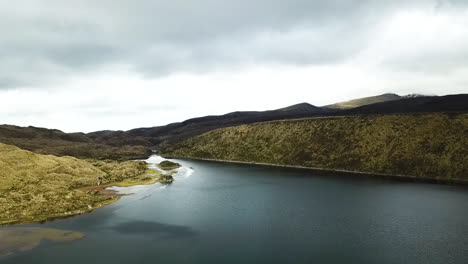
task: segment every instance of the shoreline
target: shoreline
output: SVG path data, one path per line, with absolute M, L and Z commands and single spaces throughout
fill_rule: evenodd
M 93 211 L 114 203 L 120 200 L 121 197 L 128 195 L 129 194 L 118 194 L 117 191 L 108 189 L 106 188 L 113 187 L 128 187 L 142 185 L 151 185 L 162 182 L 162 177 L 156 177 L 145 181 L 130 181 L 126 180 L 103 185 L 88 186 L 77 189 L 83 192 L 98 192 L 94 194 L 97 195 L 103 196 L 111 198 L 110 199 L 98 202 L 89 206 L 75 211 L 69 212 L 65 212 L 58 214 L 47 216 L 43 216 L 34 218 L 9 220 L 7 221 L 0 221 L 0 228 L 3 226 L 21 225 L 26 224 L 42 223 L 50 221 L 65 219 L 93 212 Z
M 110 199 L 96 201 L 83 208 L 51 215 L 46 215 L 27 218 L 23 218 L 8 220 L 0 220 L 0 228 L 4 226 L 22 225 L 26 224 L 43 223 L 45 222 L 69 218 L 93 212 L 95 210 L 114 203 L 120 200 L 121 197 L 126 196 L 131 194 L 120 194 L 115 190 L 107 189 L 111 187 L 121 187 L 126 188 L 126 187 L 150 185 L 158 183 L 164 184 L 165 183 L 171 183 L 173 180 L 172 176 L 176 173 L 179 167 L 171 170 L 157 169 L 150 167 L 151 163 L 146 161 L 148 164 L 147 170 L 141 175 L 137 177 L 123 180 L 118 182 L 113 182 L 105 184 L 81 187 L 75 190 L 94 195 L 97 197 L 107 197 Z
M 17 225 L 32 224 L 39 223 L 43 223 L 48 221 L 52 221 L 56 220 L 65 219 L 85 214 L 90 213 L 95 210 L 103 207 L 109 205 L 118 201 L 122 195 L 117 195 L 117 197 L 99 203 L 91 208 L 87 208 L 83 209 L 73 212 L 67 212 L 50 216 L 39 217 L 32 219 L 18 219 L 6 221 L 0 221 L 0 228 L 3 227 Z
M 344 173 L 353 175 L 358 176 L 363 176 L 371 178 L 376 178 L 387 179 L 410 182 L 432 183 L 437 184 L 453 185 L 468 186 L 468 180 L 453 179 L 435 178 L 405 175 L 380 173 L 364 172 L 347 170 L 339 169 L 330 169 L 314 167 L 310 167 L 289 165 L 274 164 L 268 163 L 255 162 L 239 161 L 216 159 L 201 158 L 189 157 L 180 157 L 167 155 L 167 156 L 161 155 L 164 157 L 170 159 L 179 159 L 196 160 L 213 162 L 224 163 L 240 164 L 249 165 L 257 165 L 262 166 L 284 168 L 301 169 L 313 171 L 332 173 Z

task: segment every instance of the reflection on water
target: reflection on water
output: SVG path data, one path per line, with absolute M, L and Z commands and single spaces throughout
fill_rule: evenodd
M 196 236 L 196 234 L 191 228 L 183 226 L 173 225 L 160 223 L 156 222 L 146 221 L 134 221 L 130 222 L 122 223 L 121 224 L 111 227 L 111 229 L 124 234 L 131 234 L 151 236 L 154 239 L 184 238 Z
M 84 234 L 77 232 L 49 228 L 27 227 L 9 227 L 0 229 L 0 258 L 12 255 L 19 252 L 24 252 L 37 247 L 42 243 L 48 241 L 59 243 L 68 242 L 84 238 Z

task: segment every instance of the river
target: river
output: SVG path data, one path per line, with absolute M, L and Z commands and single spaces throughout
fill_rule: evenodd
M 1 259 L 0 263 L 40 264 L 67 263 L 224 263 L 413 263 L 468 263 L 468 191 L 465 187 L 396 181 L 352 176 L 342 174 L 332 175 L 305 170 L 249 165 L 228 164 L 204 161 L 175 160 L 184 166 L 176 176 L 173 184 L 131 187 L 122 191 L 134 194 L 123 197 L 120 201 L 91 213 L 67 219 L 25 226 L 72 230 L 84 233 L 86 238 L 68 243 L 43 243 L 34 249 Z M 154 155 L 148 162 L 155 163 L 160 159 Z

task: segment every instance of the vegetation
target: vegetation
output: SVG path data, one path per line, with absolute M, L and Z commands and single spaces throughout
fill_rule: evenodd
M 14 227 L 16 228 L 0 229 L 0 250 L 0 258 L 12 255 L 18 252 L 22 252 L 30 250 L 38 246 L 45 241 L 49 241 L 59 243 L 69 242 L 81 239 L 85 236 L 82 233 L 64 230 L 46 228 L 26 227 Z
M 123 160 L 140 159 L 148 157 L 151 153 L 150 149 L 144 145 L 126 145 L 123 143 L 144 143 L 140 141 L 134 142 L 119 141 L 122 144 L 117 144 L 116 140 L 108 140 L 116 145 L 111 145 L 106 142 L 97 142 L 91 137 L 83 133 L 65 133 L 59 130 L 31 127 L 21 127 L 6 125 L 0 126 L 0 142 L 18 147 L 41 154 L 49 154 L 57 156 L 72 156 L 80 158 Z
M 336 112 L 332 115 L 376 115 L 393 114 L 426 113 L 468 113 L 468 94 L 459 94 L 460 95 L 434 96 L 425 96 L 411 95 L 403 97 L 399 100 L 389 100 L 378 103 L 364 105 L 357 107 Z
M 171 170 L 177 169 L 181 167 L 181 165 L 177 163 L 166 160 L 164 161 L 162 161 L 158 166 L 160 169 L 168 171 Z
M 400 100 L 405 98 L 396 94 L 392 94 L 388 93 L 389 94 L 384 94 L 377 96 L 368 97 L 356 99 L 348 101 L 337 103 L 330 105 L 325 106 L 328 108 L 335 109 L 349 109 L 361 106 L 367 105 L 384 102 L 391 101 Z
M 0 224 L 31 222 L 35 222 L 53 218 L 75 215 L 96 209 L 118 199 L 119 198 L 111 194 L 102 196 L 98 191 L 84 191 L 84 187 L 99 185 L 104 186 L 111 183 L 122 182 L 127 184 L 153 181 L 156 175 L 155 171 L 148 171 L 146 161 L 128 161 L 124 162 L 110 161 L 90 161 L 82 160 L 72 157 L 60 157 L 37 154 L 8 145 L 0 144 Z
M 161 183 L 172 183 L 174 180 L 173 175 L 172 177 L 173 173 L 169 173 L 171 174 L 166 174 L 161 177 Z
M 122 181 L 109 184 L 110 185 L 114 186 L 125 187 L 137 185 L 150 185 L 159 182 L 164 182 L 165 180 L 165 175 L 164 175 L 159 171 L 151 169 L 148 169 L 146 173 L 139 177 L 135 178 L 127 179 Z
M 135 129 L 128 131 L 103 131 L 86 134 L 96 142 L 113 145 L 123 143 L 132 145 L 157 146 L 158 149 L 213 130 L 228 127 L 261 122 L 330 116 L 371 115 L 378 114 L 382 115 L 400 113 L 434 113 L 451 112 L 468 113 L 468 95 L 430 96 L 420 96 L 416 95 L 400 96 L 393 94 L 384 94 L 377 96 L 363 98 L 324 107 L 319 107 L 304 103 L 294 105 L 279 109 L 259 112 L 251 111 L 240 111 L 218 116 L 209 116 L 194 118 L 181 122 L 169 124 L 165 126 Z
M 194 118 L 181 122 L 169 124 L 164 126 L 145 128 L 139 128 L 128 131 L 99 131 L 91 133 L 65 133 L 58 130 L 33 127 L 21 127 L 5 125 L 0 126 L 0 142 L 12 145 L 41 154 L 50 154 L 58 156 L 72 156 L 82 158 L 122 160 L 143 159 L 149 157 L 152 153 L 151 148 L 161 148 L 168 144 L 173 144 L 184 140 L 216 129 L 260 122 L 329 116 L 372 115 L 378 114 L 382 115 L 400 113 L 434 113 L 449 112 L 468 113 L 468 94 L 441 96 L 400 96 L 393 94 L 384 94 L 378 96 L 363 98 L 324 107 L 318 107 L 305 103 L 298 104 L 283 108 L 274 110 L 257 112 L 253 111 L 234 112 L 218 116 L 209 116 Z
M 407 114 L 401 115 L 331 117 L 259 123 L 215 130 L 173 145 L 167 146 L 161 149 L 162 155 L 173 157 L 199 158 L 310 167 L 326 169 L 413 176 L 443 180 L 468 180 L 468 114 Z

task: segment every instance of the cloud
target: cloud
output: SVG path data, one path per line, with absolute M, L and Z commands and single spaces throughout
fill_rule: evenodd
M 181 72 L 192 72 L 223 71 L 255 65 L 277 64 L 292 65 L 318 65 L 343 62 L 365 50 L 378 28 L 395 10 L 420 6 L 437 7 L 442 10 L 448 6 L 463 5 L 463 1 L 413 1 L 410 5 L 406 1 L 338 0 L 322 1 L 300 0 L 258 0 L 254 1 L 206 0 L 193 1 L 179 0 L 135 1 L 114 0 L 69 2 L 56 0 L 46 1 L 34 0 L 0 4 L 0 61 L 0 89 L 19 87 L 42 87 L 69 77 L 105 69 L 114 65 L 126 65 L 147 78 L 154 78 Z
M 442 12 L 438 9 L 432 11 L 424 10 L 410 10 L 400 12 L 391 17 L 391 22 L 387 23 L 385 29 L 370 46 L 368 51 L 374 58 L 379 53 L 385 53 L 385 59 L 382 60 L 382 65 L 394 71 L 419 72 L 424 72 L 432 74 L 446 74 L 452 71 L 465 68 L 468 60 L 468 29 L 466 26 L 468 23 L 468 9 L 461 9 L 449 10 Z
M 194 117 L 243 110 L 268 110 L 307 101 L 318 106 L 387 92 L 435 94 L 466 93 L 468 85 L 468 0 L 330 0 L 326 1 L 304 0 L 196 0 L 99 0 L 64 1 L 60 0 L 18 0 L 13 2 L 0 1 L 0 98 L 0 119 L 2 123 L 58 128 L 68 132 L 108 129 L 131 129 L 136 127 L 162 125 Z

